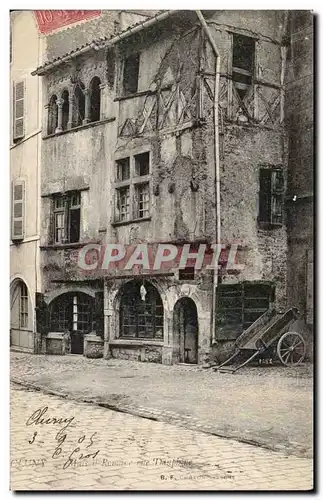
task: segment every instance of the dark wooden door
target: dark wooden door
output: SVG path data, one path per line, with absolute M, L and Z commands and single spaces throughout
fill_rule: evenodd
M 84 352 L 84 332 L 76 330 L 71 332 L 71 354 L 83 354 Z

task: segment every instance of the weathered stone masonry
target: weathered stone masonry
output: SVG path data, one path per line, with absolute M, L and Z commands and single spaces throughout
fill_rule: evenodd
M 79 305 L 84 299 L 81 291 L 95 299 L 95 313 L 91 319 L 95 335 L 85 336 L 85 354 L 94 357 L 100 355 L 167 363 L 185 361 L 202 363 L 211 356 L 220 357 L 232 344 L 235 328 L 226 336 L 212 338 L 212 274 L 208 271 L 195 272 L 194 278 L 182 279 L 176 269 L 166 275 L 148 273 L 144 277 L 132 271 L 103 276 L 101 272 L 81 273 L 77 265 L 78 249 L 87 242 L 128 244 L 168 242 L 177 244 L 202 242 L 210 244 L 215 242 L 214 123 L 214 97 L 215 57 L 194 12 L 183 12 L 155 23 L 106 49 L 93 50 L 49 71 L 43 78 L 47 99 L 54 93 L 60 96 L 65 88 L 74 97 L 73 82 L 81 82 L 87 90 L 93 78 L 99 76 L 101 84 L 100 120 L 44 137 L 42 190 L 43 202 L 42 235 L 42 263 L 46 305 L 50 305 L 60 292 L 76 294 L 68 310 L 75 329 Z M 211 34 L 221 53 L 220 108 L 221 244 L 239 243 L 243 253 L 245 268 L 239 275 L 221 273 L 219 287 L 233 285 L 274 287 L 270 300 L 278 307 L 286 306 L 286 268 L 287 238 L 285 216 L 279 224 L 268 227 L 259 222 L 260 170 L 279 169 L 287 180 L 288 144 L 284 119 L 284 66 L 285 62 L 284 11 L 246 11 L 242 19 L 238 12 L 210 11 L 206 15 Z M 58 244 L 53 241 L 53 205 L 56 194 L 81 191 L 79 242 Z M 143 327 L 147 338 L 133 337 L 132 305 L 124 299 L 126 287 L 133 282 L 152 286 L 144 316 L 144 327 L 136 318 L 137 330 Z M 246 69 L 240 79 L 247 83 L 237 84 L 233 63 L 234 43 L 243 35 L 254 48 L 251 77 Z M 149 206 L 148 216 L 136 218 L 132 198 L 143 179 L 136 178 L 137 159 L 149 154 L 149 172 L 144 178 Z M 126 62 L 140 53 L 136 91 L 126 96 L 122 88 Z M 129 161 L 130 181 L 116 179 L 116 164 Z M 119 192 L 129 195 L 129 208 L 120 209 Z M 151 311 L 163 311 L 161 329 L 151 315 Z M 130 210 L 131 220 L 122 219 L 120 210 Z M 149 316 L 154 333 L 147 327 L 145 314 Z M 52 330 L 49 318 L 45 332 Z M 44 113 L 44 124 L 47 119 L 47 109 Z M 72 98 L 70 106 L 78 104 Z

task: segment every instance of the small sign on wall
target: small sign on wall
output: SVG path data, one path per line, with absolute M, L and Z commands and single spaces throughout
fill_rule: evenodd
M 70 24 L 84 20 L 90 19 L 98 16 L 101 14 L 101 10 L 35 10 L 34 12 L 38 27 L 40 33 L 45 34 L 49 33 L 55 30 Z

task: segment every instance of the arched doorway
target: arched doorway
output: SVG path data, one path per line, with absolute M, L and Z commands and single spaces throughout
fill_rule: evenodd
M 29 292 L 26 283 L 21 279 L 15 279 L 12 283 L 10 289 L 10 346 L 19 349 L 29 351 L 33 351 L 34 347 L 33 322 L 32 306 Z
M 163 340 L 163 328 L 164 316 L 162 300 L 158 291 L 150 282 L 135 280 L 124 284 L 121 290 L 119 317 L 119 337 L 129 339 L 152 339 Z
M 196 306 L 193 300 L 187 297 L 183 297 L 177 301 L 174 308 L 173 325 L 174 351 L 174 357 L 180 363 L 198 364 L 198 318 Z
M 84 334 L 89 333 L 95 329 L 95 302 L 92 297 L 84 293 L 78 292 L 71 292 L 60 295 L 52 301 L 49 307 L 49 332 L 69 332 L 71 341 L 70 344 L 70 354 L 83 354 L 84 350 Z

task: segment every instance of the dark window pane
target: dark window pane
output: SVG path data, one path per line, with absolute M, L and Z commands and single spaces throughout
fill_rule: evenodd
M 100 87 L 101 83 L 100 79 L 98 77 L 94 77 L 91 83 L 91 89 L 90 87 L 91 96 L 91 100 L 90 121 L 92 122 L 99 121 L 100 119 L 100 113 L 101 95 L 101 91 Z
M 146 152 L 146 153 L 135 155 L 135 166 L 136 174 L 137 176 L 141 176 L 148 175 L 149 173 L 149 152 Z
M 70 241 L 71 243 L 80 241 L 79 240 L 80 234 L 80 209 L 72 209 L 74 210 L 70 210 Z
M 255 42 L 253 38 L 248 37 L 240 35 L 233 35 L 233 67 L 241 68 L 252 73 L 253 69 L 255 48 Z
M 179 280 L 194 280 L 195 275 L 195 271 L 194 267 L 187 267 L 183 269 L 180 269 L 179 272 Z
M 130 178 L 130 166 L 129 157 L 128 157 L 116 161 L 117 171 L 117 179 L 120 181 L 126 180 Z

